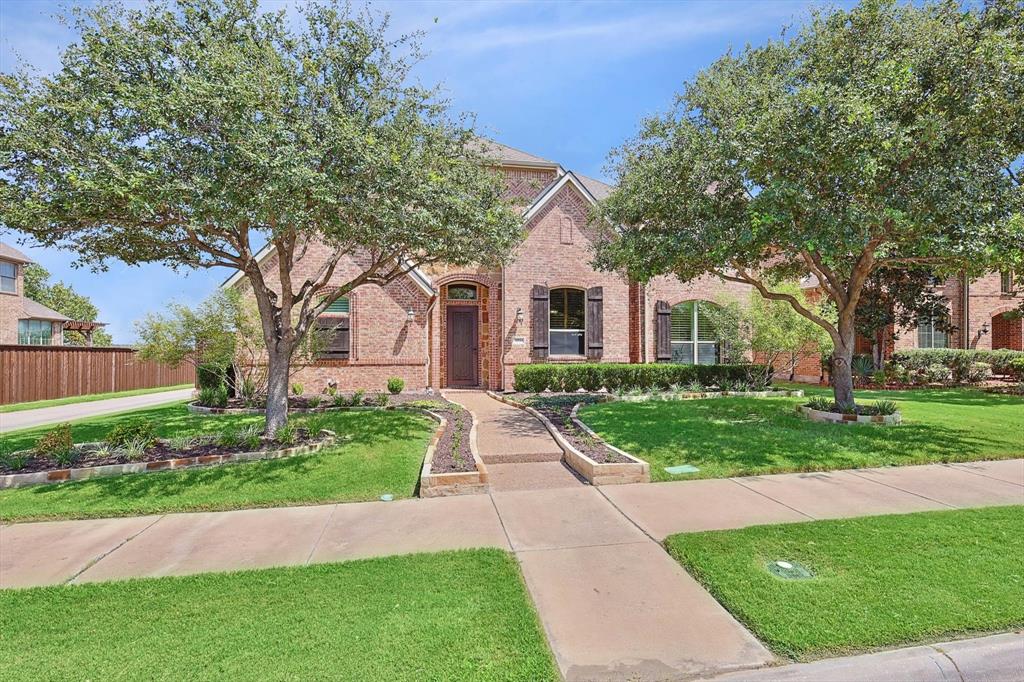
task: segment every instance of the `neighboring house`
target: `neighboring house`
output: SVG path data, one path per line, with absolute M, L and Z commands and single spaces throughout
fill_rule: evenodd
M 18 250 L 4 243 L 0 243 L 0 344 L 39 345 L 63 345 L 65 330 L 81 331 L 87 339 L 91 339 L 91 332 L 103 323 L 87 321 L 76 321 L 35 301 L 24 296 L 24 268 L 33 262 Z
M 486 142 L 486 153 L 505 176 L 506 198 L 520 205 L 526 238 L 502 268 L 460 267 L 437 264 L 414 271 L 384 287 L 364 284 L 333 304 L 323 316 L 323 327 L 333 329 L 327 350 L 316 364 L 298 370 L 294 379 L 311 391 L 322 391 L 329 383 L 341 389 L 382 389 L 390 376 L 401 376 L 409 389 L 457 387 L 511 389 L 515 365 L 533 362 L 675 362 L 709 364 L 719 361 L 719 348 L 697 304 L 730 298 L 747 301 L 751 290 L 747 286 L 706 276 L 686 283 L 665 275 L 645 284 L 630 282 L 621 274 L 596 271 L 591 266 L 593 233 L 587 222 L 590 208 L 613 190 L 609 185 L 563 168 L 560 164 L 493 142 Z M 314 273 L 328 250 L 312 244 L 294 270 L 295 286 Z M 339 265 L 333 280 L 339 286 L 360 272 L 356 257 Z M 274 281 L 278 273 L 272 248 L 258 255 L 267 281 Z M 814 357 L 796 378 L 816 381 L 820 375 L 819 361 Z M 246 289 L 247 283 L 238 272 L 222 285 Z

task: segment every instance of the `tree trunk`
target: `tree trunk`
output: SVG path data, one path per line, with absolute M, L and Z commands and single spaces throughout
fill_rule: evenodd
M 839 339 L 834 348 L 831 366 L 831 372 L 835 401 L 841 409 L 853 407 L 855 403 L 853 388 L 852 362 L 855 344 L 855 332 L 852 324 L 844 324 L 840 319 L 839 330 Z
M 270 437 L 274 436 L 279 428 L 283 427 L 288 421 L 288 400 L 290 353 L 284 352 L 277 352 L 268 354 L 268 374 L 266 416 L 266 435 Z

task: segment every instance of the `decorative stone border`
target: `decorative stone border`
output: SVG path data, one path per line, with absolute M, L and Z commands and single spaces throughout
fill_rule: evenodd
M 628 402 L 667 401 L 705 399 L 731 397 L 769 398 L 776 397 L 803 397 L 805 392 L 801 389 L 794 390 L 748 391 L 689 392 L 675 393 L 655 393 L 636 395 L 613 395 L 613 399 Z
M 816 410 L 805 405 L 798 405 L 796 410 L 812 421 L 827 423 L 858 424 L 898 425 L 902 422 L 901 413 L 898 411 L 890 415 L 867 415 L 845 414 Z
M 488 471 L 485 464 L 479 456 L 477 445 L 477 419 L 470 411 L 472 422 L 469 437 L 470 448 L 477 471 L 463 472 L 447 472 L 431 473 L 431 467 L 437 445 L 444 433 L 447 426 L 447 420 L 441 415 L 425 410 L 420 410 L 439 422 L 426 453 L 421 471 L 419 494 L 420 498 L 443 497 L 458 495 L 487 493 L 489 489 Z
M 563 452 L 565 462 L 594 486 L 633 483 L 650 482 L 649 464 L 607 443 L 576 417 L 579 404 L 575 405 L 570 417 L 577 426 L 609 448 L 632 461 L 624 463 L 599 463 L 575 448 L 563 437 L 555 426 L 542 414 L 533 408 L 508 399 L 491 391 L 487 391 L 490 397 L 525 411 L 539 420 L 552 436 Z
M 21 474 L 9 474 L 0 476 L 0 489 L 15 488 L 35 485 L 67 482 L 140 473 L 212 466 L 237 462 L 286 458 L 316 452 L 337 441 L 335 433 L 324 430 L 329 436 L 322 441 L 314 444 L 296 446 L 279 450 L 246 452 L 221 455 L 206 455 L 141 462 L 133 462 L 86 467 L 61 469 Z M 86 443 L 85 445 L 97 445 L 97 443 Z
M 354 406 L 341 406 L 329 405 L 324 407 L 310 408 L 288 408 L 288 414 L 319 413 L 331 411 L 371 411 L 404 409 L 413 410 L 418 409 L 406 407 L 400 404 L 383 406 L 368 405 Z M 203 406 L 194 401 L 186 404 L 186 409 L 193 414 L 204 415 L 231 415 L 264 414 L 266 408 L 223 408 Z

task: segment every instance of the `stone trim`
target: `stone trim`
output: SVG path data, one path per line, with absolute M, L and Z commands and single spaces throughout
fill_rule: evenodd
M 898 411 L 890 415 L 867 415 L 845 414 L 815 410 L 804 405 L 797 405 L 797 411 L 812 421 L 826 423 L 851 424 L 899 425 L 902 421 L 901 413 Z
M 539 420 L 553 437 L 556 443 L 563 451 L 565 462 L 593 486 L 650 482 L 649 464 L 609 444 L 598 436 L 575 416 L 579 403 L 573 409 L 571 417 L 576 424 L 614 451 L 633 461 L 626 463 L 599 463 L 579 451 L 563 438 L 556 428 L 544 415 L 530 407 L 510 400 L 489 390 L 488 396 L 527 412 Z
M 320 413 L 332 411 L 369 411 L 392 410 L 404 410 L 423 413 L 428 411 L 399 404 L 397 405 L 378 406 L 372 405 L 350 406 L 339 406 L 331 405 L 314 408 L 288 408 L 288 414 Z M 202 406 L 195 402 L 186 403 L 186 409 L 193 414 L 202 415 L 231 415 L 264 414 L 265 408 L 222 408 Z
M 635 395 L 614 396 L 615 400 L 627 402 L 665 401 L 676 401 L 733 397 L 769 398 L 776 397 L 804 397 L 804 392 L 801 388 L 794 390 L 756 391 L 729 391 L 707 392 L 658 393 Z
M 62 469 L 22 474 L 11 474 L 0 476 L 0 489 L 15 488 L 36 485 L 57 483 L 131 474 L 199 467 L 213 466 L 238 462 L 285 458 L 317 452 L 337 440 L 332 432 L 329 436 L 319 443 L 296 446 L 279 450 L 246 452 L 221 455 L 205 455 L 144 462 L 133 462 L 87 467 Z
M 428 446 L 421 470 L 419 494 L 420 498 L 443 497 L 467 494 L 480 494 L 489 492 L 488 472 L 485 464 L 480 457 L 477 446 L 477 418 L 470 412 L 472 423 L 469 436 L 470 448 L 476 468 L 476 472 L 462 472 L 432 473 L 430 469 L 437 446 L 447 427 L 447 420 L 442 416 L 427 410 L 421 411 L 440 422 Z

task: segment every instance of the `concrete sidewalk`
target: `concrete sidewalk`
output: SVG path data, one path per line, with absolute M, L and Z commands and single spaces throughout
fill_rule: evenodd
M 153 406 L 187 399 L 191 397 L 193 389 L 189 388 L 132 396 L 86 402 L 0 414 L 0 433 L 47 424 L 55 424 L 100 415 Z
M 302 564 L 424 551 L 489 546 L 515 552 L 563 675 L 570 680 L 687 678 L 761 667 L 773 661 L 770 653 L 662 550 L 657 542 L 671 533 L 815 519 L 990 505 L 1024 503 L 1024 459 L 1002 461 L 667 483 L 509 491 L 476 496 L 168 515 L 132 518 L 19 524 L 0 527 L 0 588 Z

